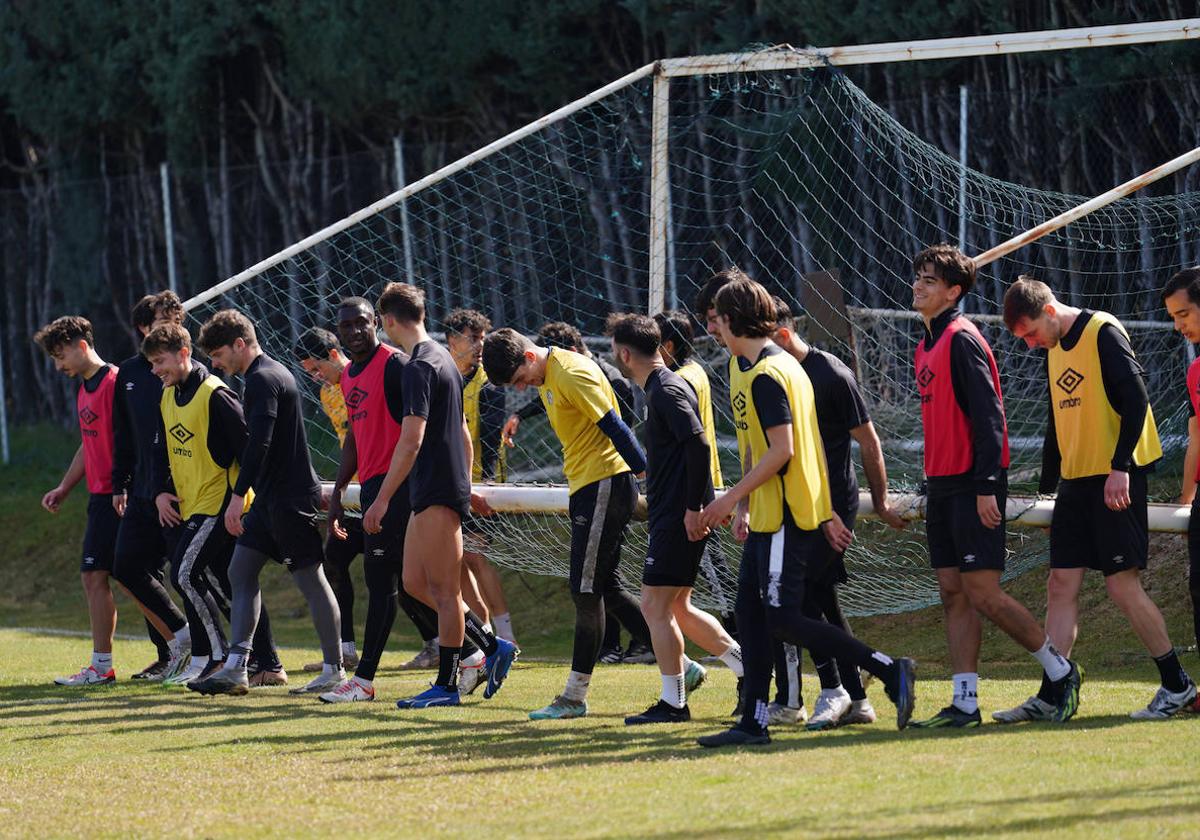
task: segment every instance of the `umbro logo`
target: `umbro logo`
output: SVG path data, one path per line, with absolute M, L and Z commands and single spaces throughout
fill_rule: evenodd
M 545 399 L 548 405 L 553 405 L 554 403 L 553 392 L 549 389 L 544 389 L 544 395 Z
M 654 566 L 655 560 L 653 557 L 647 556 L 645 560 L 645 566 L 647 567 Z
M 346 404 L 352 409 L 358 409 L 359 407 L 368 396 L 368 392 L 355 385 L 349 393 L 345 397 Z
M 740 414 L 744 414 L 746 410 L 746 400 L 744 392 L 740 391 L 732 398 L 732 403 L 734 407 Z
M 1071 368 L 1067 368 L 1056 380 L 1056 384 L 1068 395 L 1073 393 L 1084 380 L 1084 376 L 1078 372 Z
M 128 392 L 134 390 L 135 384 L 135 383 L 131 381 L 126 383 L 125 388 Z
M 79 413 L 79 417 L 86 425 L 90 425 L 97 420 L 99 416 L 93 411 L 89 407 L 85 406 Z
M 194 437 L 194 433 L 181 424 L 177 422 L 169 431 L 172 436 L 181 444 L 186 444 Z
M 964 556 L 963 561 L 966 564 L 970 564 L 975 562 L 976 558 L 975 554 L 968 554 Z
M 921 389 L 927 389 L 935 377 L 935 375 L 928 366 L 923 366 L 917 376 L 917 381 Z

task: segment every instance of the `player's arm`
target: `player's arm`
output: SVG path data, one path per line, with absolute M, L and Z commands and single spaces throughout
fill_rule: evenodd
M 510 447 L 514 446 L 514 438 L 522 422 L 533 417 L 545 414 L 545 405 L 539 397 L 528 402 L 510 416 L 504 424 L 501 437 L 504 444 Z
M 463 443 L 469 475 L 472 469 L 474 454 L 469 424 L 464 416 L 461 428 Z M 489 516 L 494 512 L 487 500 L 472 488 L 470 495 L 470 504 L 472 511 L 480 515 Z
M 1002 463 L 1005 423 L 1001 399 L 993 385 L 990 363 L 985 350 L 977 339 L 968 332 L 961 331 L 954 335 L 951 347 L 951 379 L 956 401 L 970 420 L 974 455 L 974 467 L 972 476 L 977 498 L 977 513 L 984 527 L 995 528 L 1001 524 L 1002 518 L 996 499 L 1003 468 Z
M 42 499 L 42 507 L 49 512 L 56 513 L 62 503 L 73 489 L 85 476 L 83 446 L 80 444 L 58 486 L 47 492 Z
M 228 469 L 240 461 L 249 439 L 249 431 L 242 404 L 230 388 L 217 388 L 209 394 L 209 423 L 205 444 L 212 459 L 221 468 Z M 235 494 L 231 497 L 225 513 L 225 527 L 234 537 L 242 533 L 241 519 L 244 508 L 244 495 Z
M 872 422 L 868 421 L 851 429 L 849 434 L 858 442 L 861 457 L 876 515 L 889 526 L 899 529 L 907 528 L 907 523 L 890 507 L 888 499 L 889 485 L 884 456 L 880 440 Z
M 112 479 L 114 508 L 120 516 L 124 515 L 127 489 L 131 481 L 136 461 L 135 440 L 128 410 L 126 392 L 120 371 L 118 374 L 113 403 L 113 436 L 114 445 Z
M 1149 408 L 1149 399 L 1143 378 L 1143 369 L 1134 355 L 1125 334 L 1111 324 L 1106 324 L 1100 328 L 1097 338 L 1097 347 L 1100 358 L 1102 378 L 1107 397 L 1120 418 L 1118 436 L 1110 466 L 1111 470 L 1105 485 L 1105 503 L 1112 510 L 1126 509 L 1131 502 L 1129 491 L 1129 471 L 1133 466 L 1133 454 L 1142 431 Z
M 1184 463 L 1180 500 L 1179 505 L 1191 505 L 1196 492 L 1196 476 L 1197 466 L 1200 461 L 1200 424 L 1193 413 L 1188 419 L 1188 443 Z
M 328 519 L 331 529 L 337 539 L 345 540 L 348 535 L 341 523 L 344 518 L 344 510 L 342 500 L 342 493 L 351 481 L 358 468 L 357 459 L 357 445 L 352 425 L 347 424 L 345 437 L 342 445 L 338 470 L 335 477 L 334 486 L 329 500 Z
M 689 385 L 686 392 L 667 387 L 658 388 L 654 392 L 655 409 L 664 419 L 674 438 L 682 447 L 685 475 L 684 499 L 685 503 L 684 524 L 689 540 L 696 541 L 703 539 L 711 530 L 700 522 L 703 508 L 714 499 L 714 495 L 710 467 L 710 446 L 695 404 L 688 399 L 692 392 Z
M 750 468 L 737 483 L 726 490 L 724 494 L 705 509 L 700 521 L 707 527 L 713 528 L 718 526 L 731 516 L 738 505 L 749 498 L 750 494 L 773 477 L 777 476 L 794 454 L 792 435 L 792 423 L 771 426 L 764 430 L 768 443 L 768 449 L 757 463 L 752 464 L 747 452 L 744 456 L 744 464 Z
M 583 415 L 596 424 L 599 428 L 612 442 L 618 453 L 635 474 L 642 474 L 646 467 L 645 454 L 629 426 L 622 420 L 608 398 L 596 376 L 604 377 L 598 366 L 593 370 L 575 370 L 565 377 L 560 388 L 561 394 L 557 394 L 577 408 Z
M 240 472 L 225 514 L 225 525 L 230 535 L 239 536 L 242 532 L 241 516 L 244 508 L 246 494 L 254 485 L 264 462 L 271 443 L 278 410 L 278 394 L 274 384 L 269 384 L 260 377 L 247 377 L 245 390 L 247 437 L 239 458 Z

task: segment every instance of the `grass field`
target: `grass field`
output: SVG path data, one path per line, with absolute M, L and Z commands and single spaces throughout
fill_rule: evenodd
M 130 684 L 87 690 L 64 690 L 48 685 L 57 663 L 77 661 L 86 641 L 0 631 L 0 817 L 7 836 L 308 836 L 353 831 L 373 836 L 446 837 L 481 831 L 490 836 L 622 837 L 815 836 L 886 838 L 1055 834 L 1084 837 L 1185 836 L 1200 830 L 1200 795 L 1194 768 L 1200 718 L 1134 724 L 1126 714 L 1148 699 L 1153 684 L 1118 668 L 1085 683 L 1082 713 L 1069 725 L 987 726 L 970 732 L 896 732 L 891 705 L 876 691 L 871 692 L 882 718 L 875 725 L 819 734 L 777 729 L 770 747 L 710 752 L 694 746 L 694 737 L 726 725 L 733 692 L 733 676 L 720 668 L 693 698 L 695 720 L 689 725 L 628 730 L 620 719 L 655 698 L 657 673 L 648 666 L 610 666 L 599 669 L 588 719 L 534 724 L 524 713 L 548 700 L 560 686 L 565 666 L 545 663 L 521 664 L 492 701 L 473 698 L 462 708 L 402 714 L 390 701 L 421 686 L 426 676 L 382 670 L 377 703 L 333 708 L 271 688 L 240 698 L 202 698 L 184 691 Z M 1035 688 L 1031 681 L 997 678 L 982 686 L 987 710 L 1018 702 Z M 151 650 L 144 641 L 118 644 L 117 659 L 141 661 Z M 919 708 L 931 712 L 943 691 L 927 685 Z M 316 650 L 287 650 L 288 665 L 314 655 Z
M 700 750 L 693 739 L 728 725 L 734 679 L 720 667 L 694 699 L 691 725 L 628 730 L 621 718 L 648 705 L 659 691 L 656 668 L 604 665 L 597 671 L 588 719 L 534 724 L 525 713 L 551 700 L 565 678 L 571 609 L 561 580 L 504 572 L 517 631 L 526 655 L 501 693 L 489 702 L 476 696 L 460 709 L 401 713 L 393 700 L 421 689 L 430 675 L 395 670 L 417 641 L 400 621 L 381 670 L 377 703 L 333 708 L 271 688 L 243 698 L 210 698 L 128 682 L 89 691 L 57 688 L 49 682 L 86 661 L 87 638 L 22 631 L 23 626 L 82 632 L 87 620 L 76 572 L 85 495 L 79 491 L 56 518 L 36 507 L 40 494 L 53 485 L 71 450 L 54 430 L 18 430 L 14 462 L 0 477 L 0 836 L 308 836 L 353 831 L 375 836 L 438 837 L 485 831 L 491 836 L 620 837 L 828 836 L 908 838 L 969 835 L 1184 836 L 1200 834 L 1200 798 L 1193 757 L 1200 744 L 1200 717 L 1136 724 L 1127 713 L 1149 701 L 1156 672 L 1124 623 L 1107 602 L 1097 575 L 1084 587 L 1078 658 L 1088 669 L 1080 715 L 1066 727 L 987 725 L 970 733 L 895 731 L 892 705 L 873 687 L 878 724 L 822 734 L 777 729 L 770 747 L 737 752 Z M 920 663 L 919 716 L 946 703 L 948 670 L 938 609 L 855 622 L 857 633 L 890 652 L 914 655 Z M 995 630 L 986 630 L 980 695 L 985 714 L 1021 701 L 1035 689 L 1035 664 Z M 263 581 L 285 663 L 298 681 L 300 664 L 316 658 L 314 635 L 301 598 L 279 568 L 270 568 Z M 1165 613 L 1176 644 L 1189 645 L 1191 632 L 1181 540 L 1156 536 L 1146 585 Z M 123 678 L 153 658 L 136 611 L 122 598 L 116 664 Z M 1044 602 L 1044 576 L 1032 572 L 1009 587 L 1032 608 Z M 1188 652 L 1184 666 L 1200 675 L 1196 653 Z M 816 680 L 806 676 L 806 697 L 814 698 Z

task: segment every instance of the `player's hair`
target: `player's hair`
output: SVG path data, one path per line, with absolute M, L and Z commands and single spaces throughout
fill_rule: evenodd
M 638 313 L 610 313 L 607 317 L 605 327 L 605 335 L 609 336 L 617 343 L 631 348 L 644 357 L 652 357 L 658 353 L 661 343 L 661 332 L 655 319 Z
M 92 326 L 89 320 L 81 316 L 62 316 L 41 327 L 33 336 L 33 341 L 39 345 L 47 355 L 51 356 L 61 348 L 72 345 L 82 339 L 87 343 L 89 347 L 94 347 L 94 335 Z
M 425 296 L 423 290 L 408 283 L 392 282 L 386 286 L 380 296 L 377 306 L 380 313 L 386 315 L 390 315 L 400 321 L 408 323 L 422 323 L 425 315 Z
M 363 297 L 359 296 L 349 296 L 341 300 L 338 307 L 339 309 L 350 308 L 362 308 L 373 314 L 375 310 L 370 301 Z
M 154 303 L 157 297 L 157 294 L 146 294 L 132 307 L 130 319 L 135 329 L 144 327 L 149 328 L 156 321 Z
M 232 345 L 239 337 L 249 346 L 257 346 L 257 338 L 254 325 L 246 315 L 235 309 L 220 310 L 209 318 L 201 328 L 195 343 L 207 354 L 218 348 Z
M 794 329 L 795 321 L 794 315 L 789 305 L 782 297 L 776 295 L 772 297 L 775 311 L 776 329 L 785 328 Z
M 661 345 L 665 345 L 669 341 L 673 343 L 674 350 L 672 354 L 676 364 L 681 365 L 692 355 L 694 334 L 691 317 L 687 313 L 680 310 L 671 310 L 655 314 L 654 319 L 658 325 L 661 338 Z
M 717 313 L 728 318 L 731 332 L 737 337 L 754 338 L 771 336 L 776 328 L 775 305 L 771 295 L 762 285 L 748 278 L 744 278 L 727 284 L 720 289 L 714 301 Z
M 1164 287 L 1160 296 L 1164 304 L 1167 298 L 1181 290 L 1186 290 L 1189 301 L 1194 304 L 1200 305 L 1200 266 L 1183 269 L 1173 275 Z
M 501 386 L 510 384 L 517 371 L 524 362 L 524 352 L 535 345 L 527 337 L 510 328 L 503 328 L 488 335 L 485 339 L 482 351 L 482 365 L 489 381 Z
M 142 354 L 147 357 L 160 352 L 178 353 L 184 348 L 191 350 L 192 343 L 189 331 L 181 323 L 169 322 L 158 326 L 151 330 L 143 340 L 141 347 Z
M 1033 320 L 1042 315 L 1045 305 L 1054 300 L 1054 296 L 1048 285 L 1027 275 L 1020 275 L 1016 281 L 1006 290 L 1003 302 L 1003 318 L 1007 329 L 1012 330 L 1022 318 Z
M 546 323 L 538 331 L 539 345 L 546 347 L 584 352 L 585 344 L 581 333 L 577 328 L 567 323 L 559 321 Z
M 750 280 L 749 276 L 739 268 L 734 265 L 713 275 L 698 292 L 694 300 L 695 311 L 700 319 L 705 319 L 709 309 L 714 307 L 716 296 L 722 288 L 730 283 L 741 280 Z
M 919 272 L 925 264 L 931 264 L 935 275 L 949 286 L 957 286 L 961 289 L 959 298 L 960 302 L 973 287 L 976 281 L 976 267 L 973 260 L 956 247 L 946 243 L 939 243 L 925 248 L 913 257 L 912 264 L 913 272 Z
M 339 348 L 338 338 L 331 331 L 318 327 L 310 327 L 301 334 L 293 348 L 294 355 L 299 360 L 314 359 L 325 361 L 329 359 L 331 351 Z
M 174 291 L 164 290 L 154 296 L 153 311 L 156 320 L 168 320 L 177 323 L 183 323 L 185 316 L 185 312 L 182 301 Z
M 491 330 L 492 326 L 489 318 L 480 311 L 472 309 L 460 308 L 452 311 L 445 319 L 444 328 L 447 333 L 454 332 L 462 334 L 469 331 L 474 332 L 480 331 L 486 333 Z

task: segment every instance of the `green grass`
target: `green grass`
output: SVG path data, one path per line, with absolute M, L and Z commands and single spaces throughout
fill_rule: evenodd
M 768 748 L 715 754 L 693 747 L 695 736 L 727 726 L 733 691 L 732 675 L 719 667 L 693 702 L 693 724 L 628 731 L 620 719 L 653 701 L 659 685 L 655 669 L 637 666 L 599 667 L 591 699 L 592 715 L 583 721 L 532 723 L 525 713 L 549 701 L 563 686 L 572 620 L 563 580 L 503 572 L 524 657 L 500 695 L 488 702 L 473 697 L 464 708 L 401 714 L 392 701 L 422 688 L 429 675 L 395 671 L 417 641 L 400 620 L 378 681 L 380 702 L 336 709 L 274 689 L 220 700 L 129 683 L 87 691 L 60 689 L 49 682 L 86 661 L 87 638 L 24 633 L 11 627 L 46 627 L 78 632 L 88 626 L 77 570 L 86 493 L 80 488 L 57 517 L 42 512 L 37 501 L 57 480 L 72 452 L 71 437 L 54 428 L 16 430 L 13 465 L 0 470 L 0 628 L 0 679 L 0 835 L 204 836 L 329 835 L 350 829 L 376 835 L 439 837 L 483 830 L 494 836 L 619 837 L 817 836 L 906 838 L 967 835 L 1181 836 L 1200 830 L 1200 796 L 1192 780 L 1200 718 L 1134 724 L 1127 713 L 1149 701 L 1156 671 L 1093 575 L 1082 592 L 1078 658 L 1088 669 L 1081 714 L 1066 727 L 987 725 L 974 732 L 895 732 L 892 705 L 872 688 L 881 719 L 876 725 L 813 736 L 798 729 L 778 730 Z M 854 621 L 858 635 L 890 652 L 913 655 L 920 661 L 920 715 L 945 704 L 948 672 L 940 609 Z M 981 670 L 984 713 L 1018 703 L 1035 690 L 1035 663 L 994 628 L 986 628 Z M 300 664 L 316 658 L 315 637 L 302 600 L 281 568 L 270 567 L 263 584 L 285 663 L 298 681 Z M 1146 586 L 1164 611 L 1177 645 L 1192 641 L 1182 539 L 1155 536 Z M 124 677 L 153 658 L 137 611 L 122 597 L 120 633 L 114 654 Z M 1045 576 L 1036 571 L 1013 582 L 1008 589 L 1040 614 Z M 817 683 L 808 676 L 806 693 L 811 704 Z M 1194 653 L 1184 665 L 1200 673 Z
M 868 837 L 1004 836 L 1052 833 L 1086 837 L 1182 836 L 1200 829 L 1200 791 L 1194 783 L 1194 746 L 1200 738 L 1200 718 L 1136 724 L 1126 716 L 1154 690 L 1144 671 L 1108 670 L 1086 683 L 1081 714 L 1068 725 L 987 726 L 971 732 L 896 732 L 891 705 L 873 688 L 879 723 L 822 734 L 777 729 L 770 747 L 710 752 L 694 746 L 694 737 L 726 726 L 733 692 L 732 674 L 718 667 L 692 702 L 695 720 L 686 726 L 627 729 L 620 718 L 652 701 L 659 687 L 655 669 L 643 666 L 602 666 L 597 673 L 588 719 L 534 724 L 524 716 L 559 690 L 566 667 L 547 663 L 520 664 L 493 701 L 471 698 L 463 708 L 399 713 L 392 700 L 420 688 L 428 675 L 403 674 L 384 664 L 377 703 L 333 708 L 271 688 L 240 698 L 203 698 L 184 691 L 124 683 L 96 689 L 60 689 L 47 683 L 65 664 L 81 661 L 86 641 L 0 631 L 0 657 L 5 673 L 0 698 L 0 808 L 6 835 L 326 836 L 350 829 L 373 836 L 449 837 L 482 830 L 490 836 L 643 837 L 795 836 Z M 1001 678 L 983 683 L 986 710 L 1017 703 L 1035 689 L 1032 681 Z M 139 663 L 151 653 L 145 642 L 123 642 L 115 649 L 118 663 Z M 918 708 L 930 713 L 938 704 L 941 686 L 929 686 Z M 285 663 L 294 666 L 316 650 L 287 650 Z

